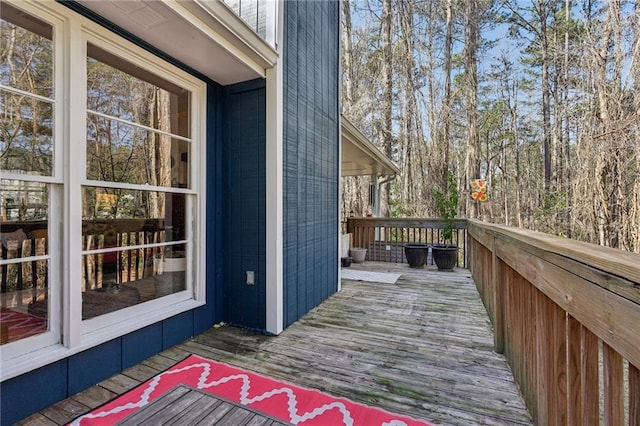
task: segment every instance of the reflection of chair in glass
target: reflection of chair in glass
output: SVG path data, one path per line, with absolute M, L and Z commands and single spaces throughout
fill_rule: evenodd
M 9 292 L 13 292 L 16 297 L 11 305 L 22 305 L 22 296 L 21 292 L 24 286 L 22 265 L 18 263 L 13 266 L 15 270 L 15 276 L 9 274 L 9 269 L 10 265 L 2 265 L 1 270 L 1 292 L 3 296 L 7 295 Z M 23 257 L 23 249 L 24 241 L 28 238 L 22 227 L 14 231 L 1 233 L 0 236 L 2 255 L 2 259 L 9 259 L 7 258 L 19 259 Z M 3 297 L 2 305 L 5 305 L 7 299 Z
M 0 269 L 1 281 L 2 306 L 7 307 L 23 306 L 28 301 L 34 302 L 40 297 L 47 298 L 48 274 L 48 261 L 45 259 L 26 261 L 21 260 L 27 257 L 43 256 L 48 252 L 47 248 L 48 227 L 47 220 L 42 221 L 6 222 L 1 225 L 3 230 L 11 229 L 11 232 L 0 232 L 0 244 L 3 259 L 14 259 L 15 263 L 2 265 Z
M 42 252 L 48 253 L 48 249 L 47 247 L 48 229 L 36 229 L 28 233 L 31 240 L 31 256 L 35 256 L 39 253 L 38 248 L 38 244 L 43 244 L 43 248 Z M 32 296 L 32 302 L 36 301 L 38 297 L 38 288 L 37 277 L 40 275 L 38 269 L 38 261 L 32 261 L 31 266 L 33 279 Z M 42 272 L 43 282 L 42 286 L 45 300 L 48 298 L 48 263 L 44 263 L 44 269 Z

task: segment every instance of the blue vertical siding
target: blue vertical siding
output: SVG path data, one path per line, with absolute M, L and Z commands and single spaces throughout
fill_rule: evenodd
M 339 1 L 305 1 L 301 2 L 284 2 L 284 46 L 283 50 L 284 108 L 284 145 L 283 150 L 284 172 L 284 326 L 288 326 L 337 290 L 337 214 L 339 165 L 338 161 L 339 115 Z
M 225 267 L 224 302 L 223 315 L 226 322 L 237 325 L 263 331 L 266 327 L 266 176 L 266 89 L 264 80 L 260 79 L 229 86 L 225 88 L 223 168 L 224 226 Z M 246 283 L 246 271 L 255 271 L 255 285 L 249 287 Z
M 0 388 L 0 425 L 11 425 L 33 413 L 48 407 L 68 396 L 68 365 L 66 361 L 62 361 L 51 364 L 18 377 L 1 383 Z

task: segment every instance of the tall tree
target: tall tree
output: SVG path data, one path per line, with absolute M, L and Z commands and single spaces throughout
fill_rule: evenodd
M 549 52 L 550 47 L 548 25 L 550 18 L 554 16 L 555 6 L 555 0 L 542 0 L 532 1 L 531 8 L 525 8 L 518 2 L 511 0 L 505 0 L 504 5 L 510 13 L 506 16 L 512 25 L 513 32 L 525 31 L 533 37 L 529 50 L 540 59 L 538 63 L 541 70 L 540 89 L 542 96 L 541 104 L 543 124 L 544 190 L 549 192 L 551 185 L 551 113 L 550 72 L 551 58 Z
M 391 35 L 392 31 L 393 17 L 392 0 L 383 0 L 382 27 L 383 75 L 384 87 L 383 85 L 382 108 L 383 119 L 382 122 L 382 137 L 387 157 L 391 158 L 393 149 L 392 125 L 393 71 L 392 40 Z M 387 185 L 385 193 L 385 200 L 386 208 L 384 213 L 385 217 L 389 215 L 389 210 L 388 206 L 391 198 L 391 187 Z M 377 181 L 371 183 L 377 186 Z
M 444 44 L 444 96 L 442 110 L 442 133 L 440 147 L 441 152 L 443 153 L 441 167 L 441 184 L 442 192 L 447 196 L 447 178 L 449 171 L 451 136 L 451 120 L 453 100 L 451 89 L 452 79 L 452 56 L 453 34 L 454 19 L 453 18 L 453 0 L 446 0 L 445 13 L 445 18 L 446 32 Z
M 467 184 L 473 179 L 480 178 L 480 141 L 478 131 L 477 108 L 478 110 L 478 84 L 477 55 L 479 39 L 479 21 L 480 17 L 478 4 L 478 0 L 466 0 L 464 12 L 465 36 L 464 58 L 465 68 L 465 91 L 467 126 L 467 143 L 465 167 L 465 178 L 464 183 Z M 466 207 L 467 217 L 477 218 L 477 203 L 473 202 L 470 197 L 466 197 Z

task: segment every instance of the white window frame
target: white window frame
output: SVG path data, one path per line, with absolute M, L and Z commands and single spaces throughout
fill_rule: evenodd
M 54 26 L 55 119 L 54 126 L 54 176 L 50 179 L 38 179 L 52 182 L 49 223 L 49 249 L 51 254 L 49 288 L 51 298 L 50 319 L 51 323 L 50 332 L 0 346 L 0 381 L 3 381 L 186 311 L 206 304 L 206 223 L 206 83 L 61 5 L 53 2 L 2 0 Z M 85 156 L 87 104 L 86 99 L 86 47 L 89 42 L 175 84 L 190 92 L 190 188 L 170 191 L 186 193 L 186 219 L 187 257 L 187 289 L 183 291 L 82 321 L 81 267 L 82 259 L 82 228 L 81 191 L 83 186 L 94 186 L 96 182 L 86 179 Z M 144 187 L 161 191 L 169 188 Z M 56 229 L 56 223 L 63 223 L 62 229 Z

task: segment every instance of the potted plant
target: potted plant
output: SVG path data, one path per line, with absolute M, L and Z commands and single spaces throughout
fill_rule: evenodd
M 404 245 L 404 253 L 410 268 L 418 268 L 416 269 L 424 268 L 427 262 L 429 245 L 428 244 L 414 243 Z
M 348 257 L 342 257 L 341 259 L 341 263 L 342 267 L 350 267 L 354 258 L 350 257 L 346 256 Z
M 353 263 L 361 263 L 365 261 L 366 257 L 367 250 L 366 248 L 358 247 L 354 247 L 350 249 L 351 255 L 353 259 Z
M 458 253 L 458 249 L 457 245 L 453 244 L 453 223 L 457 214 L 458 202 L 458 198 L 456 181 L 452 172 L 447 173 L 447 190 L 445 194 L 436 189 L 433 191 L 437 207 L 441 217 L 445 224 L 442 234 L 443 244 L 434 244 L 432 248 L 433 259 L 440 271 L 452 271 L 457 263 Z

